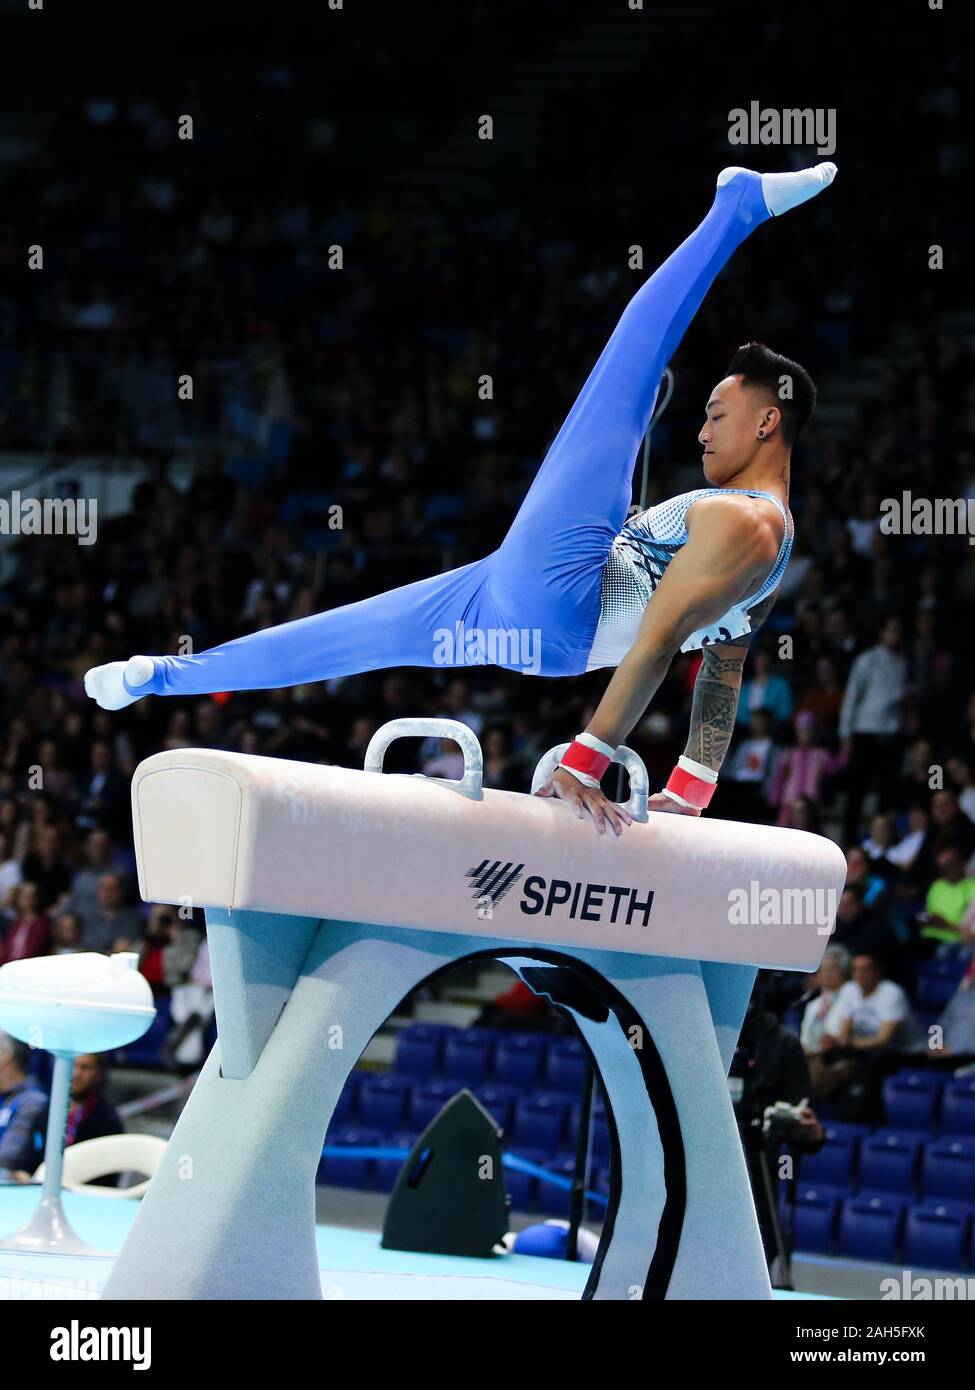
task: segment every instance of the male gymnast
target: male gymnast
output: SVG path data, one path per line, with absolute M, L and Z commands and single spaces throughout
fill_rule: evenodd
M 635 461 L 654 408 L 661 375 L 715 277 L 754 228 L 815 196 L 832 183 L 837 167 L 826 162 L 795 173 L 761 174 L 734 166 L 719 173 L 713 205 L 700 225 L 633 295 L 548 452 L 501 546 L 482 560 L 363 600 L 260 631 L 190 656 L 138 656 L 92 668 L 85 676 L 85 690 L 103 709 L 120 709 L 149 694 L 180 695 L 281 687 L 391 667 L 444 665 L 443 633 L 478 633 L 474 647 L 460 642 L 446 665 L 491 664 L 542 676 L 566 676 L 614 665 L 616 669 L 588 727 L 577 736 L 539 795 L 560 797 L 604 833 L 609 826 L 618 836 L 631 817 L 601 793 L 600 779 L 657 690 L 677 651 L 704 651 L 695 685 L 688 743 L 666 786 L 649 801 L 653 810 L 699 816 L 711 799 L 731 737 L 749 641 L 770 610 L 792 549 L 794 529 L 788 506 L 791 451 L 815 404 L 816 389 L 803 367 L 755 342 L 740 348 L 707 403 L 701 434 L 705 485 L 627 519 Z M 539 633 L 540 656 L 526 672 L 522 642 L 484 644 L 482 634 L 516 634 Z

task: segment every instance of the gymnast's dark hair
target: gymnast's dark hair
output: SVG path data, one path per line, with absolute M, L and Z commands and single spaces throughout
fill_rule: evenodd
M 790 446 L 813 414 L 817 396 L 816 388 L 807 371 L 798 363 L 758 342 L 752 342 L 739 347 L 728 367 L 728 375 L 742 374 L 744 386 L 762 388 L 768 392 L 782 413 L 782 429 L 784 442 Z

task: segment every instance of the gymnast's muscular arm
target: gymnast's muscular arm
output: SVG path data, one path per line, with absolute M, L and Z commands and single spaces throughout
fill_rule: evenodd
M 713 644 L 703 649 L 702 660 L 695 679 L 689 730 L 684 752 L 686 756 L 716 771 L 720 770 L 726 756 L 734 730 L 742 682 L 743 667 L 752 640 L 774 605 L 777 595 L 776 590 L 748 612 L 752 630 L 740 638 Z M 672 813 L 700 815 L 698 810 L 681 806 L 669 797 L 659 793 L 648 800 L 650 809 Z
M 714 497 L 700 500 L 688 513 L 688 540 L 669 565 L 645 611 L 634 643 L 618 666 L 586 731 L 615 747 L 623 743 L 653 697 L 687 635 L 709 625 L 762 583 L 778 553 L 781 538 L 773 519 L 729 499 Z M 707 744 L 712 758 L 726 753 L 734 716 L 745 648 L 740 639 L 734 648 L 723 647 L 724 655 L 710 663 L 703 683 L 696 687 L 688 755 L 707 763 L 699 751 Z M 589 789 L 563 769 L 557 769 L 540 793 L 567 799 L 581 817 L 591 814 L 601 834 L 608 823 L 617 834 L 631 818 L 597 789 Z M 742 652 L 740 661 L 731 652 Z

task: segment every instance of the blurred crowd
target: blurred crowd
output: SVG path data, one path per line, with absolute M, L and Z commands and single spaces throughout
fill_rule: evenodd
M 359 767 L 372 731 L 395 716 L 448 715 L 470 724 L 484 745 L 486 786 L 526 791 L 537 758 L 587 724 L 609 673 L 553 682 L 491 669 L 384 671 L 310 686 L 190 700 L 146 699 L 119 715 L 98 711 L 81 688 L 87 667 L 134 653 L 198 649 L 474 560 L 496 548 L 567 409 L 641 275 L 627 267 L 628 247 L 642 245 L 648 272 L 704 213 L 714 172 L 749 153 L 728 148 L 720 122 L 702 139 L 700 89 L 656 46 L 636 77 L 592 79 L 585 92 L 547 98 L 536 141 L 503 172 L 429 186 L 391 177 L 444 131 L 426 114 L 384 154 L 377 123 L 320 96 L 321 52 L 284 39 L 283 21 L 238 82 L 216 80 L 175 97 L 162 81 L 132 90 L 64 88 L 9 169 L 0 222 L 0 447 L 55 457 L 66 473 L 82 458 L 138 457 L 129 510 L 100 520 L 96 546 L 54 536 L 3 540 L 0 591 L 0 962 L 48 952 L 133 949 L 158 995 L 210 983 L 201 923 L 136 899 L 128 786 L 134 765 L 157 750 L 201 746 Z M 747 666 L 736 734 L 713 813 L 832 834 L 850 865 L 829 970 L 862 983 L 844 1027 L 889 1048 L 892 1034 L 864 1001 L 891 983 L 904 1046 L 919 972 L 931 960 L 957 960 L 961 993 L 971 991 L 975 913 L 975 664 L 965 636 L 975 622 L 975 552 L 965 536 L 884 535 L 879 504 L 892 495 L 975 498 L 975 375 L 970 344 L 947 315 L 952 299 L 926 265 L 932 242 L 958 246 L 968 230 L 965 53 L 918 55 L 917 84 L 887 111 L 882 139 L 839 53 L 830 91 L 851 134 L 835 195 L 761 233 L 720 279 L 674 360 L 678 391 L 654 438 L 650 503 L 690 485 L 703 404 L 739 341 L 756 338 L 804 362 L 821 385 L 822 410 L 793 460 L 797 547 L 772 617 Z M 784 26 L 770 6 L 741 6 L 715 18 L 711 42 L 724 53 L 760 51 L 768 104 L 814 89 L 819 45 L 801 14 Z M 501 65 L 540 45 L 585 6 L 553 0 L 526 31 L 516 5 L 458 7 L 487 92 L 502 84 Z M 682 749 L 698 657 L 681 655 L 631 740 L 659 786 Z M 382 87 L 390 110 L 407 89 L 395 32 L 357 44 L 340 89 L 350 102 L 356 73 Z M 390 769 L 456 776 L 456 748 L 400 741 L 386 757 Z M 714 73 L 716 109 L 726 111 L 758 91 L 756 69 Z M 444 68 L 435 32 L 411 47 L 410 91 Z M 857 378 L 857 406 L 838 421 L 824 383 Z M 44 274 L 21 272 L 24 245 L 45 246 Z M 878 62 L 911 41 L 894 26 L 878 40 Z M 906 147 L 927 151 L 906 181 L 899 164 Z M 174 382 L 184 372 L 194 378 L 194 400 L 179 401 Z M 833 1095 L 838 1076 L 824 1063 L 817 1093 Z M 178 118 L 194 112 L 194 140 L 178 139 Z M 495 398 L 479 400 L 476 381 L 491 373 Z M 693 38 L 675 18 L 671 44 Z M 333 531 L 323 518 L 337 505 L 343 524 Z

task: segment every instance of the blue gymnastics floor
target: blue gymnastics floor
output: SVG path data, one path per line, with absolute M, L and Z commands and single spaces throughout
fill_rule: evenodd
M 515 1254 L 503 1255 L 491 1261 L 383 1250 L 377 1233 L 319 1225 L 316 1229 L 323 1294 L 326 1299 L 454 1301 L 483 1301 L 578 1300 L 588 1278 L 588 1266 Z M 105 1253 L 93 1256 L 36 1254 L 0 1249 L 0 1300 L 29 1300 L 98 1299 L 115 1257 L 135 1216 L 136 1202 L 68 1192 L 63 1195 L 64 1212 L 79 1237 Z M 0 1242 L 26 1222 L 40 1197 L 37 1186 L 0 1185 Z M 804 1298 L 809 1296 L 776 1292 L 776 1298 Z

